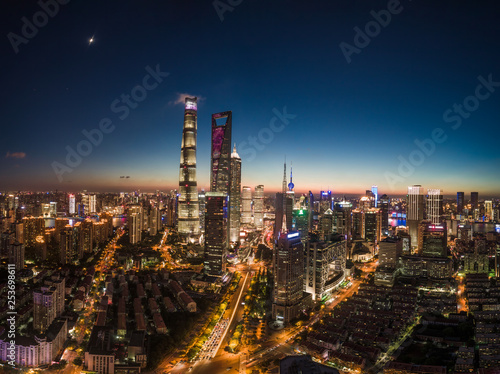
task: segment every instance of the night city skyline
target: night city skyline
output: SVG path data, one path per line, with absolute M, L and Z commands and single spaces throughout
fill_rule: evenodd
M 57 13 L 25 44 L 5 36 L 2 47 L 3 110 L 4 133 L 1 141 L 0 190 L 117 191 L 171 189 L 176 187 L 185 95 L 198 96 L 198 188 L 209 190 L 210 138 L 210 115 L 230 109 L 233 113 L 233 140 L 242 159 L 242 185 L 266 185 L 266 192 L 280 191 L 280 175 L 284 157 L 293 162 L 296 190 L 302 192 L 332 189 L 334 194 L 359 194 L 375 183 L 385 194 L 404 195 L 407 185 L 420 184 L 427 188 L 442 188 L 450 197 L 457 191 L 479 191 L 483 197 L 498 196 L 496 140 L 493 135 L 499 118 L 498 69 L 498 29 L 491 6 L 464 2 L 400 2 L 385 27 L 374 28 L 368 46 L 357 40 L 355 26 L 363 30 L 375 17 L 371 14 L 388 8 L 388 2 L 323 4 L 310 5 L 304 14 L 298 4 L 256 4 L 244 2 L 220 15 L 211 3 L 196 6 L 174 3 L 140 6 L 134 3 L 62 3 Z M 58 180 L 52 163 L 66 164 L 67 146 L 75 149 L 85 137 L 81 132 L 98 128 L 101 120 L 108 118 L 113 132 L 105 133 L 101 142 Z M 40 6 L 8 2 L 3 5 L 9 15 L 2 26 L 4 36 L 13 33 L 22 37 L 23 17 L 31 21 Z M 399 173 L 400 157 L 408 162 L 412 151 L 420 149 L 415 142 L 431 139 L 433 130 L 442 128 L 441 142 L 429 147 L 423 159 L 415 158 L 414 171 Z M 144 101 L 124 103 L 120 95 L 127 95 L 152 71 L 159 75 L 146 83 L 151 89 L 134 92 Z M 466 102 L 468 96 L 475 96 L 477 86 L 489 81 L 489 86 L 479 90 L 479 100 Z M 454 102 L 469 108 L 455 113 Z M 456 113 L 464 118 L 458 124 Z
M 300 374 L 500 374 L 500 163 L 498 127 L 500 123 L 500 29 L 498 0 L 318 0 L 314 1 L 184 0 L 86 0 L 4 0 L 0 6 L 0 105 L 0 373 L 11 374 L 53 373 L 58 374 Z

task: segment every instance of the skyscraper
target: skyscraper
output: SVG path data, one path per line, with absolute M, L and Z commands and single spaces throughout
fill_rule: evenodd
M 247 225 L 251 224 L 252 216 L 252 192 L 251 187 L 247 186 L 243 186 L 242 189 L 242 205 L 241 224 L 246 225 Z
M 330 238 L 333 240 L 323 241 L 307 241 L 305 245 L 305 255 L 304 290 L 312 295 L 312 299 L 317 301 L 324 300 L 329 297 L 337 287 L 341 284 L 344 279 L 344 273 L 346 262 L 346 253 L 347 241 L 341 236 L 337 236 Z
M 260 230 L 263 228 L 264 223 L 263 219 L 264 213 L 264 187 L 263 185 L 259 185 L 255 187 L 254 198 L 254 224 L 257 229 Z
M 424 200 L 423 189 L 421 185 L 408 186 L 407 205 L 407 225 L 411 239 L 411 245 L 416 248 L 418 241 L 418 228 L 419 222 L 424 219 Z
M 78 256 L 77 240 L 78 236 L 71 226 L 67 225 L 60 233 L 59 251 L 61 264 L 70 264 L 74 262 L 79 259 Z
M 238 154 L 236 150 L 236 145 L 234 145 L 233 153 L 231 155 L 231 187 L 229 201 L 230 209 L 229 207 L 230 227 L 230 241 L 235 242 L 239 241 L 240 225 L 241 209 L 240 211 L 241 197 L 241 159 Z
M 304 247 L 300 237 L 300 233 L 296 232 L 287 233 L 281 232 L 279 238 L 276 243 L 273 257 L 274 271 L 274 287 L 273 294 L 272 315 L 273 319 L 286 323 L 299 316 L 301 312 L 306 306 L 303 293 L 304 283 Z
M 92 252 L 93 248 L 94 239 L 93 230 L 93 222 L 89 219 L 85 219 L 81 224 L 79 235 L 79 249 L 80 253 L 88 253 Z
M 206 192 L 206 196 L 205 233 L 205 260 L 204 264 L 206 273 L 212 275 L 221 275 L 225 270 L 225 256 L 227 235 L 226 220 L 224 217 L 224 213 L 226 206 L 227 195 L 222 192 Z
M 427 221 L 423 221 L 420 226 L 419 241 L 419 254 L 425 257 L 440 257 L 442 258 L 447 257 L 447 237 L 446 222 L 439 225 L 435 225 Z
M 202 191 L 198 194 L 199 206 L 200 229 L 200 231 L 204 233 L 205 231 L 205 209 L 206 197 L 205 192 L 202 188 Z
M 471 211 L 469 214 L 470 216 L 471 214 L 475 221 L 476 220 L 479 218 L 479 196 L 478 192 L 471 192 Z
M 90 195 L 89 196 L 89 212 L 90 214 L 94 214 L 97 212 L 97 208 L 96 195 L 94 194 Z
M 135 244 L 142 240 L 143 218 L 143 210 L 141 206 L 133 206 L 128 209 L 127 218 L 127 223 L 129 234 L 129 239 L 130 243 Z
M 426 207 L 427 219 L 430 220 L 433 225 L 438 225 L 442 223 L 444 218 L 443 215 L 443 199 L 442 190 L 438 189 L 428 189 L 427 199 L 426 203 Z
M 180 194 L 178 202 L 178 233 L 184 235 L 199 234 L 199 210 L 196 171 L 196 147 L 197 125 L 197 97 L 192 98 L 186 97 L 185 102 L 184 123 L 181 150 L 179 184 L 179 190 Z
M 225 112 L 217 113 L 212 115 L 212 131 L 211 154 L 211 174 L 210 176 L 211 192 L 222 192 L 229 195 L 231 188 L 231 144 L 232 122 L 232 111 L 227 111 Z
M 55 287 L 47 287 L 46 286 L 33 290 L 33 328 L 39 332 L 45 332 L 57 315 L 57 291 Z
M 321 191 L 320 194 L 320 214 L 324 213 L 327 209 L 332 209 L 332 193 L 329 189 L 329 191 Z
M 484 204 L 485 212 L 485 216 L 486 216 L 488 220 L 493 220 L 493 204 L 492 200 L 485 200 Z
M 388 221 L 389 207 L 389 200 L 388 196 L 385 194 L 380 197 L 379 203 L 379 207 L 381 210 L 381 225 L 382 233 L 385 235 L 389 234 L 388 233 L 389 225 Z
M 75 195 L 73 194 L 69 194 L 69 214 L 72 215 L 76 214 L 76 202 Z
M 463 215 L 464 203 L 464 192 L 457 192 L 457 214 L 461 215 L 462 213 Z
M 374 196 L 374 206 L 377 207 L 378 207 L 378 186 L 374 186 L 376 185 L 372 186 L 371 191 Z
M 12 243 L 8 245 L 8 258 L 9 264 L 11 264 L 15 265 L 15 269 L 18 271 L 24 269 L 25 255 L 25 247 L 21 242 L 20 244 L 17 240 Z

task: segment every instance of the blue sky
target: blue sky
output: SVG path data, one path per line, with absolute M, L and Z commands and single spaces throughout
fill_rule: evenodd
M 306 4 L 294 1 L 258 2 L 243 1 L 220 20 L 211 2 L 175 1 L 154 2 L 93 0 L 59 5 L 58 13 L 15 53 L 8 37 L 10 32 L 22 36 L 23 16 L 30 20 L 40 9 L 36 2 L 19 4 L 14 0 L 2 3 L 2 53 L 1 68 L 2 136 L 0 140 L 0 189 L 119 190 L 169 190 L 177 185 L 184 106 L 175 103 L 182 93 L 200 96 L 198 108 L 198 177 L 200 189 L 209 185 L 211 113 L 233 110 L 233 141 L 242 151 L 242 185 L 264 184 L 268 191 L 280 189 L 284 156 L 293 163 L 295 188 L 299 191 L 330 189 L 337 193 L 361 193 L 373 184 L 388 195 L 404 193 L 407 185 L 418 184 L 431 188 L 442 188 L 446 194 L 474 190 L 484 195 L 499 195 L 498 125 L 500 118 L 500 89 L 481 102 L 456 131 L 443 118 L 444 112 L 475 93 L 479 76 L 500 82 L 499 60 L 499 26 L 495 16 L 496 2 L 444 1 L 400 1 L 401 13 L 392 14 L 390 22 L 348 63 L 338 45 L 343 42 L 354 45 L 355 27 L 363 28 L 374 19 L 370 12 L 387 10 L 388 1 L 316 1 Z M 68 146 L 75 148 L 83 138 L 82 131 L 97 128 L 103 118 L 111 118 L 115 127 L 83 160 L 59 181 L 52 165 L 55 161 L 64 164 Z M 123 121 L 109 108 L 113 101 L 129 93 L 156 66 L 169 73 Z M 407 176 L 398 175 L 399 156 L 408 160 L 417 140 L 429 138 L 435 128 L 442 128 L 447 138 Z M 277 111 L 282 114 L 284 107 L 291 117 L 282 132 L 269 130 Z M 251 157 L 248 138 L 269 135 L 273 138 Z M 387 174 L 399 176 L 396 183 L 391 183 Z

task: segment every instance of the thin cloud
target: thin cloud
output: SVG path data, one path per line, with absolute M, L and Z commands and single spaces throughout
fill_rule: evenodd
M 175 100 L 168 103 L 171 105 L 175 105 L 180 104 L 184 105 L 186 97 L 197 97 L 199 103 L 199 101 L 201 101 L 205 100 L 205 98 L 201 96 L 194 95 L 186 93 L 177 93 L 177 96 Z
M 9 150 L 6 154 L 5 158 L 11 158 L 20 159 L 24 159 L 26 157 L 26 153 L 24 152 L 15 152 L 11 153 Z

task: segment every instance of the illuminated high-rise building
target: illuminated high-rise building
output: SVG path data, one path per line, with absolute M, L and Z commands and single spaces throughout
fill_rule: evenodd
M 364 217 L 364 239 L 371 242 L 379 242 L 381 238 L 381 210 L 376 208 L 371 208 L 364 212 L 363 219 Z
M 89 213 L 91 214 L 95 214 L 97 211 L 97 206 L 96 195 L 94 194 L 90 195 L 89 196 Z
M 178 218 L 178 195 L 179 195 L 176 190 L 172 190 L 167 198 L 167 204 L 166 202 L 167 210 L 167 220 L 166 225 L 169 227 L 175 227 L 177 226 Z
M 327 241 L 307 241 L 305 245 L 305 252 L 304 259 L 305 263 L 304 282 L 304 290 L 312 295 L 312 299 L 318 301 L 325 300 L 330 297 L 334 290 L 337 289 L 345 278 L 344 273 L 346 262 L 346 257 L 347 241 L 341 236 L 333 236 Z
M 73 215 L 76 214 L 76 202 L 75 195 L 73 194 L 69 194 L 69 208 L 68 213 L 69 211 L 69 215 Z
M 45 223 L 43 217 L 24 217 L 23 220 L 23 238 L 22 242 L 28 247 L 33 247 L 36 243 L 36 238 L 40 236 L 44 236 L 45 230 Z
M 226 209 L 227 195 L 223 192 L 206 192 L 205 217 L 205 258 L 204 265 L 206 273 L 212 275 L 221 275 L 225 270 L 225 258 L 227 238 L 227 226 L 226 228 L 227 221 L 224 216 Z
M 242 205 L 241 224 L 244 225 L 250 225 L 252 221 L 252 192 L 251 187 L 247 186 L 243 186 L 242 189 Z
M 60 264 L 71 264 L 79 259 L 79 253 L 77 245 L 78 236 L 76 232 L 69 224 L 60 232 L 59 239 L 59 246 Z
M 325 212 L 326 210 L 331 209 L 333 208 L 332 203 L 333 199 L 332 198 L 332 193 L 329 189 L 329 191 L 321 191 L 320 194 L 320 209 L 319 213 L 321 214 Z
M 206 195 L 204 189 L 202 189 L 202 191 L 198 194 L 199 208 L 200 226 L 200 230 L 201 232 L 205 232 L 205 213 Z
M 447 236 L 446 221 L 438 225 L 433 224 L 429 221 L 424 221 L 420 224 L 419 233 L 419 255 L 426 257 L 440 257 L 442 258 L 447 257 Z
M 89 203 L 89 195 L 88 195 L 86 190 L 84 190 L 81 197 L 81 201 L 82 209 L 79 209 L 79 215 L 81 216 L 88 215 L 90 210 Z
M 423 189 L 421 185 L 408 186 L 407 205 L 407 225 L 411 239 L 411 245 L 416 248 L 418 241 L 418 228 L 419 224 L 424 218 L 424 206 L 425 208 L 424 200 Z
M 389 205 L 390 201 L 388 196 L 385 194 L 381 196 L 379 200 L 378 205 L 381 211 L 381 224 L 382 234 L 384 235 L 388 235 L 389 225 L 388 217 L 389 213 Z
M 178 213 L 177 218 L 179 234 L 183 235 L 196 234 L 200 232 L 198 195 L 196 173 L 196 149 L 197 127 L 197 97 L 191 98 L 187 97 L 185 100 L 184 123 L 181 150 L 179 182 Z
M 231 192 L 231 152 L 232 114 L 231 110 L 224 112 L 212 114 L 211 160 L 210 191 L 224 193 L 226 197 L 226 203 L 224 206 L 224 226 L 228 232 L 225 234 L 226 246 L 229 242 L 230 237 L 229 233 L 231 217 L 231 213 L 227 201 Z
M 264 187 L 263 185 L 259 185 L 255 187 L 254 196 L 254 224 L 257 229 L 260 230 L 263 228 L 264 224 Z
M 329 240 L 333 232 L 333 211 L 330 209 L 328 209 L 320 216 L 319 221 L 319 229 L 321 236 L 321 240 Z
M 85 219 L 85 220 L 81 222 L 79 234 L 79 252 L 83 254 L 89 253 L 93 251 L 94 245 L 94 226 L 93 222 L 89 219 Z
M 333 212 L 333 232 L 339 234 L 343 235 L 347 241 L 348 248 L 350 248 L 352 237 L 352 203 L 344 200 L 335 204 Z
M 131 244 L 136 244 L 142 240 L 143 218 L 143 210 L 141 206 L 133 206 L 128 209 L 127 216 L 127 223 L 129 235 L 129 240 Z
M 457 192 L 457 214 L 461 215 L 462 213 L 463 215 L 464 203 L 464 192 Z
M 374 186 L 376 185 L 372 186 L 371 191 L 373 195 L 374 199 L 374 206 L 377 207 L 378 207 L 378 186 Z
M 488 220 L 492 220 L 494 219 L 493 214 L 493 204 L 492 200 L 485 200 L 484 205 L 485 211 L 485 215 Z
M 286 323 L 300 315 L 303 310 L 307 308 L 307 299 L 304 294 L 304 246 L 301 240 L 299 232 L 292 232 L 288 233 L 281 231 L 279 238 L 276 242 L 273 256 L 274 278 L 274 282 L 272 312 L 273 319 Z M 311 295 L 309 294 L 309 300 L 311 300 Z
M 211 174 L 210 176 L 211 192 L 221 192 L 229 195 L 231 188 L 231 145 L 232 123 L 232 111 L 227 111 L 225 112 L 217 113 L 212 115 L 212 131 L 211 154 Z
M 239 241 L 240 228 L 241 206 L 241 159 L 238 154 L 236 150 L 236 144 L 231 155 L 231 187 L 229 199 L 230 235 L 229 242 L 235 242 Z
M 443 197 L 442 190 L 438 189 L 428 189 L 426 204 L 426 218 L 431 221 L 432 225 L 438 225 L 442 223 L 444 218 L 443 205 Z
M 33 290 L 33 328 L 38 332 L 45 332 L 57 315 L 57 291 L 55 287 L 47 287 L 46 286 Z

